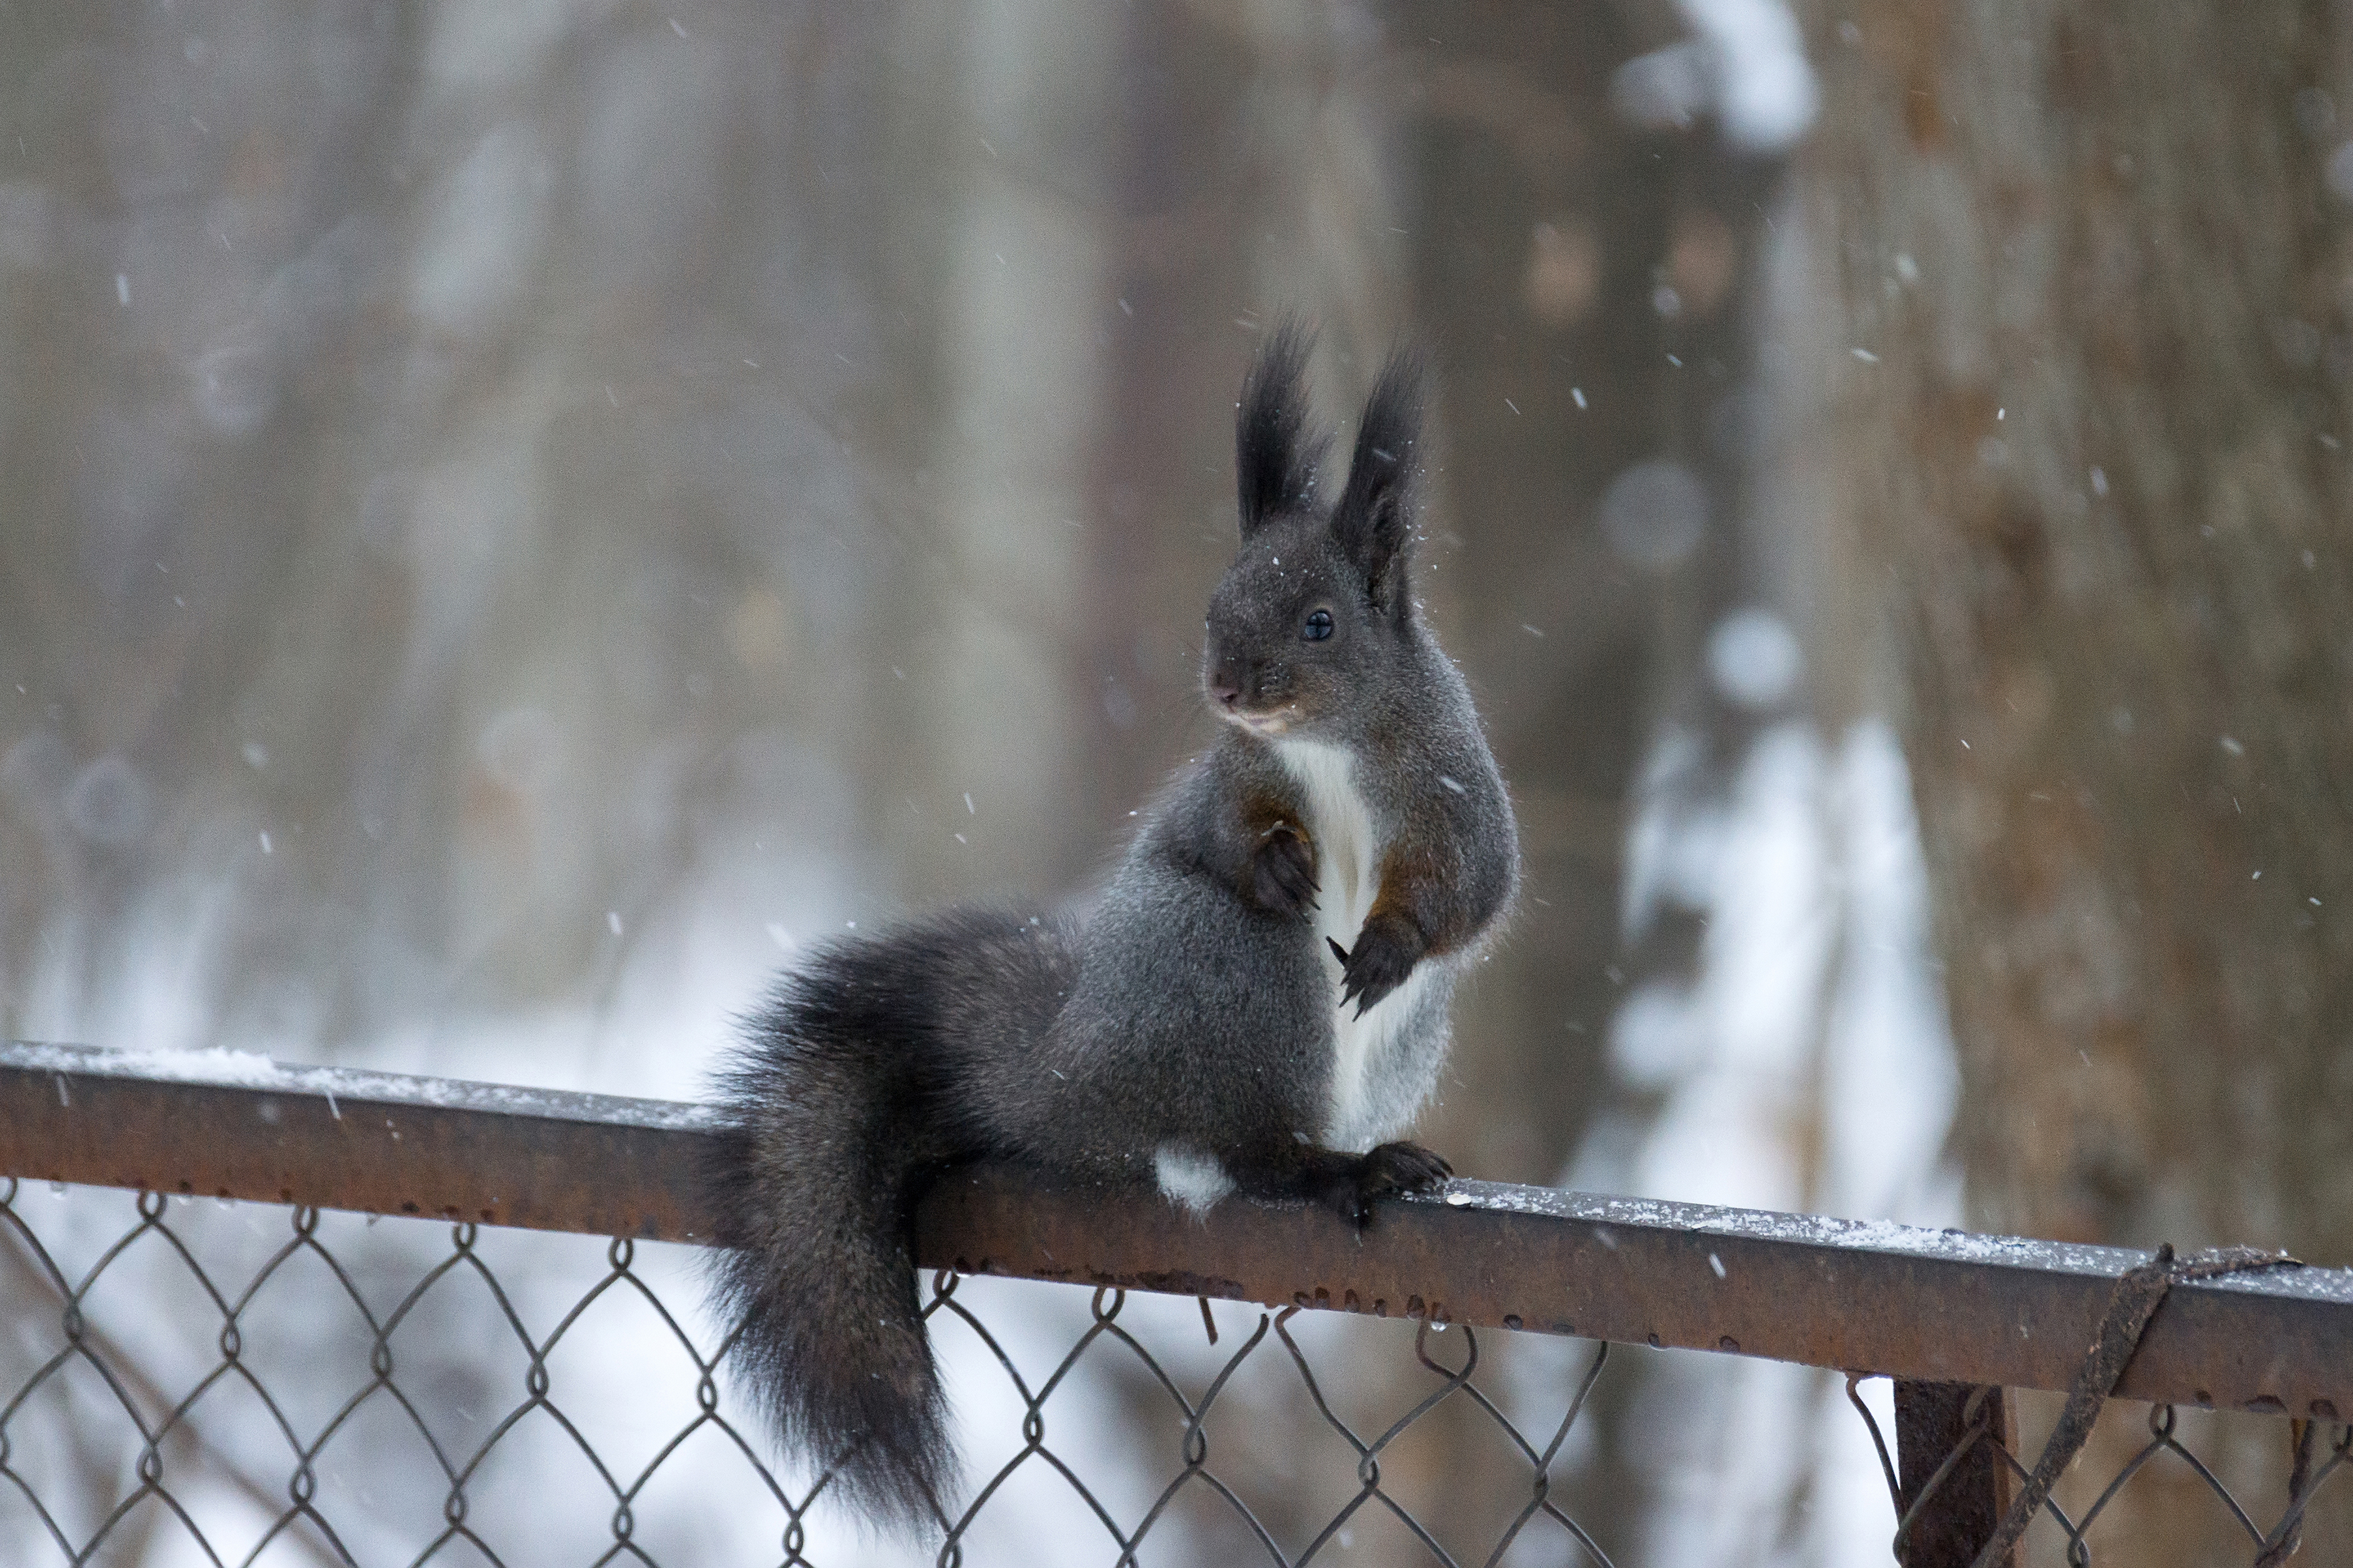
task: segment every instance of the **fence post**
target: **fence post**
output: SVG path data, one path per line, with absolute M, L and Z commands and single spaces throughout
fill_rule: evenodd
M 1976 1425 L 1986 1425 L 1986 1432 L 1939 1482 L 1914 1519 L 1903 1561 L 1906 1568 L 1969 1568 L 2000 1521 L 2013 1490 L 2010 1469 L 1993 1450 L 1992 1441 L 2009 1450 L 2015 1442 L 2009 1391 L 1989 1387 L 1974 1416 L 1967 1408 L 1978 1384 L 1897 1380 L 1894 1386 L 1901 1505 L 1908 1513 L 1933 1475 Z M 2015 1549 L 2007 1561 L 1992 1568 L 2015 1568 Z

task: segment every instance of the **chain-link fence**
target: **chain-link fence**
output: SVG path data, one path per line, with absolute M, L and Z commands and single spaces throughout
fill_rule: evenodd
M 2188 1439 L 2182 1409 L 2171 1404 L 2127 1404 L 2109 1412 L 2105 1451 L 2123 1450 L 2121 1458 L 2084 1468 L 2060 1494 L 2040 1501 L 2027 1522 L 2020 1551 L 2030 1560 L 2082 1568 L 2105 1560 L 2096 1528 L 2131 1483 L 2154 1463 L 2167 1463 L 2176 1496 L 2186 1489 L 2213 1516 L 2227 1518 L 2245 1549 L 2227 1560 L 2273 1568 L 2297 1554 L 2306 1519 L 2324 1484 L 2353 1456 L 2353 1426 L 2306 1420 L 2249 1417 L 2191 1410 L 2210 1449 L 2236 1452 L 2244 1497 Z M 2003 1409 L 2006 1391 L 1985 1385 L 1952 1388 L 1961 1434 L 1924 1475 L 1908 1483 L 1898 1474 L 1884 1429 L 1861 1395 L 1862 1373 L 1846 1379 L 1849 1400 L 1872 1435 L 1896 1519 L 1891 1549 L 1898 1563 L 1977 1563 L 1979 1544 L 1952 1526 L 1992 1524 L 2001 1510 L 1961 1509 L 1962 1519 L 1936 1516 L 1943 1490 L 1974 1467 L 1990 1482 L 1989 1498 L 2009 1498 L 2030 1481 L 2035 1447 L 2020 1444 Z M 2205 1561 L 2186 1541 L 2180 1562 Z M 2269 1454 L 2245 1452 L 2269 1437 Z
M 823 1516 L 827 1478 L 779 1476 L 763 1434 L 723 1394 L 726 1339 L 701 1323 L 686 1249 L 664 1244 L 526 1237 L 408 1220 L 380 1233 L 360 1215 L 71 1188 L 47 1202 L 37 1186 L 8 1182 L 0 1192 L 10 1320 L 0 1373 L 0 1535 L 9 1562 L 407 1563 L 819 1562 L 813 1525 L 822 1517 L 836 1547 L 860 1550 L 845 1521 Z M 990 1454 L 936 1554 L 945 1563 L 1050 1527 L 1074 1561 L 1132 1562 L 1361 1560 L 1381 1540 L 1430 1562 L 1497 1562 L 1533 1531 L 1599 1564 L 1611 1559 L 1551 1494 L 1550 1473 L 1607 1358 L 1591 1345 L 1556 1420 L 1525 1433 L 1481 1384 L 1477 1332 L 1430 1323 L 1300 1323 L 1302 1311 L 1190 1302 L 1174 1323 L 1114 1289 L 1017 1288 L 1066 1298 L 1039 1322 L 1003 1323 L 1005 1283 L 940 1273 L 930 1280 L 926 1315 L 963 1375 L 960 1397 L 1015 1429 L 1018 1440 Z M 1518 1468 L 1521 1503 L 1475 1539 L 1440 1540 L 1388 1470 L 1416 1470 L 1419 1423 L 1453 1401 L 1491 1426 L 1493 1458 Z M 1301 1444 L 1281 1475 L 1240 1427 L 1277 1399 L 1312 1409 L 1323 1441 Z M 1400 1409 L 1366 1411 L 1333 1381 L 1368 1386 L 1367 1359 L 1384 1355 L 1417 1370 L 1420 1394 Z M 1134 1435 L 1103 1431 L 1107 1392 L 1153 1393 L 1124 1414 Z
M 548 1110 L 464 1105 L 466 1086 L 339 1081 L 348 1099 L 290 1080 L 211 1087 L 0 1062 L 0 1159 L 10 1171 L 145 1183 L 137 1193 L 10 1177 L 0 1185 L 0 1548 L 8 1563 L 843 1563 L 848 1562 L 1635 1563 L 1656 1548 L 1594 1479 L 1609 1339 L 1645 1357 L 1710 1342 L 1675 1312 L 1714 1287 L 1715 1367 L 1732 1373 L 1757 1352 L 1830 1366 L 1964 1352 L 1972 1379 L 1899 1382 L 1874 1416 L 1865 1373 L 1845 1387 L 1880 1456 L 1893 1559 L 1920 1568 L 1970 1563 L 2038 1471 L 2039 1425 L 2067 1430 L 2069 1414 L 2004 1382 L 2056 1389 L 2097 1325 L 2071 1280 L 2105 1286 L 2106 1254 L 2021 1266 L 2033 1244 L 1618 1202 L 1591 1209 L 1598 1248 L 1572 1271 L 1546 1254 L 1574 1205 L 1552 1194 L 1482 1187 L 1415 1207 L 1442 1244 L 1386 1221 L 1350 1243 L 1356 1284 L 1279 1292 L 1263 1283 L 1246 1219 L 1128 1237 L 1146 1262 L 1082 1262 L 1071 1226 L 1120 1237 L 1121 1210 L 980 1181 L 924 1209 L 923 1254 L 935 1261 L 925 1310 L 964 1422 L 968 1467 L 956 1513 L 920 1546 L 865 1538 L 816 1475 L 778 1468 L 760 1422 L 736 1405 L 724 1367 L 727 1329 L 702 1317 L 698 1247 L 535 1229 L 156 1192 L 165 1158 L 195 1190 L 315 1189 L 300 1156 L 309 1092 L 357 1183 L 354 1128 L 480 1193 L 495 1218 L 517 1202 L 503 1145 L 547 1155 Z M 2178 1291 L 2162 1323 L 2144 1313 L 2115 1360 L 2125 1396 L 2180 1386 L 2172 1401 L 2117 1404 L 2031 1517 L 2020 1563 L 2141 1562 L 2107 1555 L 2119 1500 L 2158 1489 L 2227 1521 L 2247 1563 L 2284 1563 L 2322 1509 L 2353 1504 L 2340 1385 L 2353 1380 L 2353 1272 L 2269 1269 Z M 1811 1248 L 1830 1256 L 1845 1317 L 1833 1319 L 1772 1265 Z M 2060 1362 L 2022 1360 L 2039 1325 L 2072 1315 L 2078 1328 Z M 1311 1271 L 1314 1215 L 1261 1211 Z M 477 1160 L 453 1172 L 435 1117 L 465 1116 Z M 625 1121 L 606 1103 L 569 1109 L 579 1129 Z M 673 1141 L 693 1119 L 638 1113 Z M 426 1209 L 373 1193 L 356 1208 Z M 1397 1267 L 1422 1289 L 1384 1290 Z M 997 1277 L 1056 1274 L 1079 1287 Z

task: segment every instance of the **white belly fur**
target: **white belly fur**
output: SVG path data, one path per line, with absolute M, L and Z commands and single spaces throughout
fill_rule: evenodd
M 1414 1017 L 1435 965 L 1419 963 L 1398 988 L 1358 1019 L 1354 1003 L 1342 1005 L 1343 970 L 1327 942 L 1351 949 L 1378 893 L 1379 868 L 1387 847 L 1385 833 L 1353 782 L 1354 757 L 1342 748 L 1311 741 L 1285 739 L 1276 742 L 1277 753 L 1303 793 L 1319 880 L 1316 945 L 1333 988 L 1335 1058 L 1323 1143 L 1338 1151 L 1361 1152 L 1404 1131 L 1391 1096 L 1375 1093 L 1371 1076 L 1396 1032 Z

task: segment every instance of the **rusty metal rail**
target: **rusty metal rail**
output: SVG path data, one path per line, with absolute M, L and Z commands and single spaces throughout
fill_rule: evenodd
M 2010 1475 L 1986 1458 L 1947 1464 L 1977 1433 L 2008 1440 L 2001 1407 L 1971 1389 L 2067 1389 L 2120 1273 L 2145 1255 L 2125 1250 L 1470 1182 L 1386 1205 L 1362 1236 L 1320 1210 L 1228 1202 L 1198 1222 L 1147 1192 L 1078 1187 L 1031 1172 L 980 1167 L 944 1176 L 919 1209 L 918 1256 L 928 1268 L 1720 1352 L 1897 1378 L 1901 1505 L 1935 1493 L 1913 1533 L 1912 1563 L 1963 1563 L 2008 1494 Z M 280 1065 L 228 1052 L 121 1056 L 72 1046 L 0 1045 L 0 1175 L 620 1237 L 695 1241 L 708 1237 L 693 1179 L 716 1121 L 700 1106 Z M 2330 1425 L 2353 1417 L 2353 1270 L 2295 1267 L 2181 1284 L 2156 1314 L 2115 1392 L 2128 1399 L 2291 1415 Z
M 1199 1223 L 1150 1194 L 1075 1188 L 1027 1172 L 980 1168 L 940 1181 L 919 1212 L 919 1259 L 931 1268 L 1562 1333 L 1617 1342 L 1732 1352 L 1913 1379 L 2065 1391 L 2119 1273 L 2146 1256 L 2130 1250 L 1460 1181 L 1444 1197 L 1394 1200 L 1363 1238 L 1320 1210 L 1227 1203 Z M 692 1179 L 712 1115 L 693 1105 L 274 1064 L 224 1053 L 142 1057 L 58 1045 L 0 1047 L 0 1174 L 649 1239 L 701 1240 L 709 1234 Z M 2117 1396 L 2337 1420 L 2353 1417 L 2353 1270 L 2307 1267 L 2181 1286 L 2148 1329 Z

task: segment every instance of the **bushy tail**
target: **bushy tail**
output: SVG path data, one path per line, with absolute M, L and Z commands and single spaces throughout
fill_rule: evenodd
M 718 1144 L 705 1180 L 720 1226 L 712 1272 L 713 1299 L 723 1321 L 744 1321 L 733 1362 L 786 1441 L 880 1524 L 912 1529 L 938 1519 L 956 1468 L 944 1394 L 920 1314 L 910 1212 L 922 1186 L 943 1164 L 990 1152 L 990 1139 L 974 1100 L 976 1066 L 1040 1037 L 1073 976 L 1073 943 L 1065 926 L 1022 910 L 959 910 L 878 934 L 831 943 L 780 979 L 767 1002 L 747 1020 L 746 1042 L 722 1071 L 717 1089 L 734 1127 Z

